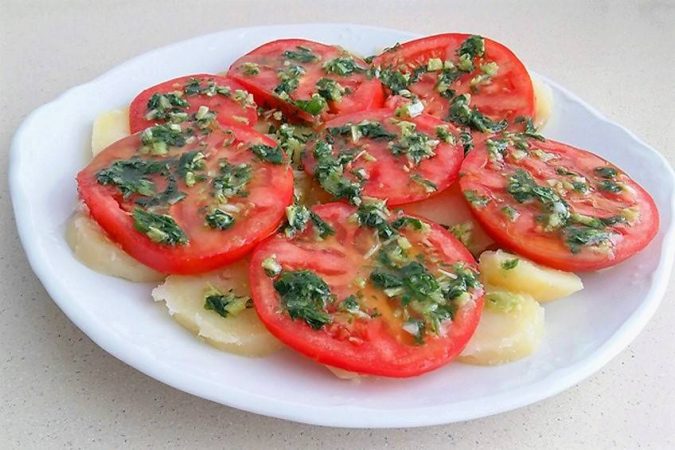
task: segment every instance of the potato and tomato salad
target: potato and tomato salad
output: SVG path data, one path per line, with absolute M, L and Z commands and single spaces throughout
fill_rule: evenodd
M 521 61 L 506 46 L 482 36 L 448 33 L 397 44 L 365 59 L 339 46 L 298 39 L 272 41 L 242 56 L 220 74 L 192 73 L 144 89 L 122 109 L 102 113 L 93 123 L 92 161 L 76 175 L 80 203 L 67 229 L 67 239 L 76 257 L 93 270 L 133 282 L 155 283 L 152 299 L 165 304 L 172 318 L 211 345 L 239 355 L 262 357 L 286 346 L 348 378 L 356 376 L 412 377 L 452 362 L 488 365 L 512 362 L 534 353 L 545 336 L 545 303 L 572 295 L 584 287 L 576 273 L 608 268 L 636 254 L 651 242 L 658 228 L 658 212 L 650 195 L 619 167 L 588 151 L 548 139 L 539 131 L 553 108 L 551 90 L 532 78 Z

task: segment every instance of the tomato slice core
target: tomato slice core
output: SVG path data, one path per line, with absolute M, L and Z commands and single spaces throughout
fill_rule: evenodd
M 386 199 L 389 205 L 398 205 L 422 200 L 443 191 L 451 185 L 457 177 L 464 154 L 458 131 L 455 127 L 431 116 L 425 115 L 405 119 L 397 118 L 393 110 L 381 109 L 340 116 L 328 122 L 317 138 L 308 142 L 303 158 L 303 164 L 306 172 L 317 179 L 321 185 L 336 197 L 349 198 L 349 190 L 334 186 L 336 174 L 327 172 L 341 172 L 340 177 L 354 184 L 362 185 L 362 194 L 367 197 Z M 322 155 L 321 145 L 330 143 L 331 151 L 326 155 Z M 328 165 L 335 165 L 335 161 L 342 162 L 341 169 L 327 169 Z
M 313 207 L 313 212 L 333 229 L 334 234 L 324 239 L 318 239 L 313 225 L 292 238 L 280 233 L 259 245 L 253 253 L 249 273 L 254 303 L 261 320 L 274 335 L 292 348 L 321 363 L 358 373 L 395 377 L 415 376 L 444 365 L 460 353 L 475 329 L 482 309 L 482 288 L 478 284 L 463 296 L 451 320 L 442 323 L 439 334 L 428 333 L 421 342 L 411 335 L 406 316 L 394 292 L 385 293 L 373 280 L 382 257 L 375 249 L 383 243 L 372 228 L 358 225 L 353 218 L 358 209 L 343 203 L 330 203 Z M 475 262 L 468 250 L 448 232 L 438 225 L 421 220 L 427 230 L 423 232 L 406 225 L 398 230 L 410 245 L 409 256 L 415 261 L 423 261 L 430 272 L 438 276 L 443 269 L 458 264 L 475 275 Z M 292 318 L 289 303 L 285 303 L 277 284 L 287 273 L 307 272 L 317 275 L 330 289 L 331 299 L 320 314 L 325 314 L 323 325 L 317 328 L 298 317 Z M 344 307 L 351 295 L 358 306 L 358 311 Z M 394 214 L 390 218 L 412 217 Z M 277 272 L 265 273 L 277 265 Z M 425 301 L 415 305 L 431 305 Z

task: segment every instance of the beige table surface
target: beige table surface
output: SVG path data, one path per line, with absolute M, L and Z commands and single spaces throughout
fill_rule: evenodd
M 633 344 L 596 375 L 560 395 L 519 410 L 471 422 L 417 429 L 377 430 L 347 430 L 308 426 L 237 411 L 172 389 L 136 371 L 104 352 L 73 326 L 50 299 L 28 265 L 16 233 L 6 181 L 0 186 L 0 341 L 0 448 L 224 447 L 229 448 L 520 448 L 675 448 L 675 310 L 673 281 L 656 316 Z M 671 163 L 675 162 L 675 1 L 649 1 L 545 2 L 541 1 L 459 2 L 404 1 L 274 2 L 190 0 L 122 1 L 54 1 L 0 0 L 0 147 L 2 154 L 0 178 L 6 180 L 8 147 L 13 132 L 27 113 L 71 87 L 89 80 L 125 60 L 153 48 L 196 35 L 238 26 L 319 21 L 351 22 L 393 27 L 424 33 L 468 31 L 496 38 L 514 49 L 527 65 L 561 83 L 664 153 Z

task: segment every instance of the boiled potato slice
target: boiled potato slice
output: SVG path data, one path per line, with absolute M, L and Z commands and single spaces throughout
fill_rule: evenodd
M 535 111 L 534 124 L 537 129 L 542 128 L 549 120 L 553 107 L 553 94 L 551 88 L 542 81 L 536 78 L 532 78 L 535 98 Z
M 476 256 L 494 243 L 494 242 L 474 219 L 465 201 L 457 182 L 449 188 L 435 196 L 422 201 L 403 205 L 399 207 L 407 213 L 421 216 L 437 223 L 451 227 L 460 238 L 470 251 Z
M 533 353 L 539 347 L 544 331 L 544 308 L 530 296 L 526 294 L 515 294 L 494 288 L 486 287 L 485 307 L 482 313 L 479 324 L 474 334 L 458 359 L 462 362 L 481 365 L 496 365 L 514 361 L 525 357 Z
M 349 371 L 328 365 L 324 365 L 333 375 L 342 380 L 346 380 L 358 382 L 359 381 L 367 375 L 362 375 L 358 373 Z
M 522 257 L 499 250 L 495 251 L 487 251 L 481 254 L 479 261 L 479 270 L 483 283 L 499 287 L 512 292 L 528 294 L 538 301 L 544 302 L 568 296 L 582 289 L 583 285 L 581 279 L 573 273 L 552 269 L 535 263 Z
M 271 335 L 260 321 L 253 308 L 245 309 L 233 315 L 223 317 L 214 311 L 205 309 L 205 294 L 214 288 L 223 294 L 231 290 L 238 296 L 250 296 L 247 274 L 248 270 L 248 260 L 243 260 L 212 273 L 195 276 L 184 276 L 174 275 L 168 276 L 165 282 L 152 291 L 153 300 L 165 302 L 171 316 L 180 324 L 218 349 L 246 356 L 263 356 L 273 352 L 281 347 L 281 343 Z
M 133 258 L 107 237 L 105 233 L 95 221 L 86 213 L 80 210 L 72 216 L 67 226 L 66 239 L 77 258 L 88 267 L 100 273 L 118 277 L 137 282 L 161 281 L 164 275 L 144 265 Z
M 98 115 L 95 120 L 93 125 L 91 143 L 92 152 L 94 156 L 111 144 L 124 137 L 129 136 L 130 132 L 129 127 L 129 113 L 128 108 L 105 111 Z

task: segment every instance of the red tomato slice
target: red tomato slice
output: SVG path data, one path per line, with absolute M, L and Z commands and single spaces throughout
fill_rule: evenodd
M 551 140 L 538 139 L 521 134 L 507 134 L 505 139 L 492 138 L 480 144 L 465 159 L 460 174 L 460 186 L 474 214 L 486 230 L 498 243 L 546 266 L 569 271 L 587 271 L 600 269 L 617 264 L 641 250 L 654 238 L 659 226 L 659 217 L 654 201 L 646 191 L 620 169 L 593 153 Z
M 172 117 L 174 122 L 178 122 L 198 112 L 199 108 L 203 106 L 216 113 L 219 123 L 243 126 L 254 126 L 257 121 L 257 108 L 253 100 L 243 86 L 230 78 L 208 74 L 195 74 L 169 80 L 146 89 L 136 96 L 131 103 L 129 115 L 130 125 L 130 131 L 134 133 L 154 125 L 170 122 Z
M 464 154 L 458 131 L 455 127 L 431 116 L 421 115 L 414 118 L 400 119 L 389 109 L 379 109 L 340 116 L 328 122 L 318 138 L 308 143 L 303 158 L 306 172 L 314 176 L 326 190 L 338 198 L 350 198 L 354 190 L 335 185 L 338 174 L 343 173 L 338 177 L 354 185 L 361 183 L 363 195 L 387 200 L 389 205 L 397 205 L 422 200 L 442 191 L 452 184 L 457 176 Z M 321 156 L 321 144 L 329 142 L 332 146 L 329 158 Z M 340 165 L 341 169 L 335 165 L 335 161 Z M 343 157 L 343 165 L 339 163 Z
M 421 231 L 409 224 L 398 229 L 401 237 L 380 242 L 376 230 L 359 224 L 354 218 L 358 209 L 343 203 L 330 203 L 313 207 L 314 213 L 334 230 L 334 234 L 324 239 L 317 236 L 317 230 L 314 224 L 292 238 L 279 234 L 262 243 L 253 252 L 249 273 L 252 296 L 259 316 L 270 332 L 287 345 L 320 363 L 359 373 L 391 377 L 407 377 L 421 374 L 446 364 L 461 352 L 476 328 L 483 307 L 482 288 L 476 279 L 475 262 L 468 250 L 443 228 L 430 222 L 418 221 Z M 409 296 L 411 292 L 422 292 L 423 276 L 405 278 L 406 287 L 387 291 L 373 280 L 381 280 L 383 254 L 396 251 L 399 240 L 407 247 L 398 263 L 400 273 L 410 273 L 422 266 L 444 289 L 437 311 L 426 315 L 416 311 L 431 311 L 431 297 L 439 292 L 429 287 L 423 297 Z M 312 312 L 301 308 L 304 294 L 315 295 L 321 292 L 321 282 L 324 290 L 330 289 L 330 296 Z M 434 314 L 440 315 L 443 308 L 454 308 L 453 316 L 440 322 L 436 332 L 427 324 Z M 456 291 L 452 288 L 463 284 L 466 274 L 474 281 Z M 391 213 L 389 221 L 405 216 L 401 213 Z M 318 280 L 319 284 L 306 282 L 308 278 Z M 409 300 L 406 307 L 402 302 L 407 295 Z
M 99 154 L 77 176 L 79 194 L 93 218 L 122 249 L 141 262 L 161 272 L 183 274 L 199 273 L 214 269 L 241 258 L 259 242 L 274 232 L 284 217 L 285 207 L 291 203 L 293 191 L 292 173 L 285 163 L 275 164 L 263 161 L 252 153 L 253 144 L 262 144 L 274 148 L 276 144 L 265 136 L 249 129 L 231 126 L 227 128 L 212 130 L 208 135 L 194 134 L 181 146 L 167 146 L 165 154 L 155 155 L 144 153 L 142 138 L 147 132 L 162 127 L 155 127 L 116 142 Z M 185 126 L 177 135 L 187 135 Z M 160 145 L 156 154 L 165 149 Z M 156 215 L 150 218 L 144 212 Z
M 270 42 L 259 47 L 235 61 L 229 69 L 228 75 L 239 82 L 252 92 L 259 104 L 267 107 L 276 108 L 293 117 L 312 123 L 327 120 L 334 115 L 366 110 L 381 107 L 384 100 L 384 94 L 380 82 L 376 79 L 370 79 L 366 73 L 368 66 L 364 61 L 339 47 L 301 39 L 286 39 Z
M 524 65 L 508 48 L 492 40 L 466 34 L 451 33 L 426 37 L 401 44 L 385 51 L 374 60 L 373 65 L 385 73 L 381 74 L 384 84 L 394 88 L 387 89 L 391 95 L 401 94 L 399 88 L 403 88 L 420 98 L 424 106 L 424 112 L 444 120 L 450 120 L 452 103 L 459 95 L 470 94 L 469 108 L 473 108 L 494 121 L 505 119 L 509 122 L 519 116 L 533 116 L 535 111 L 534 91 L 530 77 Z M 387 69 L 411 78 L 407 85 L 401 85 L 396 76 L 392 77 L 393 82 L 386 83 Z M 478 125 L 467 117 L 464 121 L 453 121 L 458 125 L 469 125 L 476 130 Z M 462 51 L 471 56 L 468 61 L 459 61 Z M 392 102 L 398 103 L 401 98 L 393 97 Z M 475 39 L 473 47 L 469 39 Z

